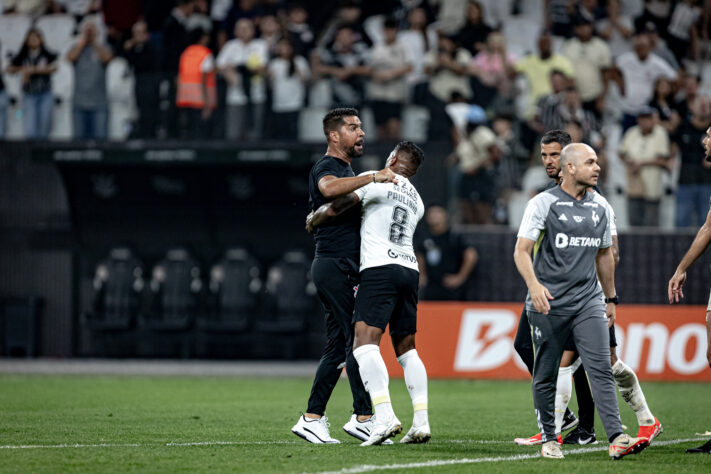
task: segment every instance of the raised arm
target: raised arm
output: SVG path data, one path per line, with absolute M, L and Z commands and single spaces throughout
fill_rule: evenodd
M 364 186 L 373 182 L 381 183 L 388 182 L 397 182 L 394 172 L 387 167 L 379 171 L 369 174 L 354 177 L 338 178 L 332 175 L 328 175 L 321 178 L 318 183 L 319 192 L 327 199 L 332 199 L 346 195 Z
M 518 271 L 524 280 L 528 288 L 532 302 L 535 308 L 539 313 L 546 314 L 550 311 L 550 306 L 549 301 L 554 299 L 546 287 L 541 284 L 537 279 L 534 272 L 532 257 L 532 253 L 535 242 L 527 238 L 519 237 L 517 240 L 514 252 L 514 261 Z
M 706 221 L 699 230 L 694 240 L 678 266 L 668 285 L 668 296 L 670 304 L 677 302 L 684 297 L 683 292 L 683 288 L 686 278 L 686 273 L 688 269 L 704 252 L 711 241 L 711 210 L 707 215 Z
M 356 193 L 351 192 L 319 207 L 317 210 L 307 216 L 306 228 L 310 233 L 314 233 L 316 228 L 332 221 L 338 216 L 358 203 L 360 200 Z
M 596 264 L 598 279 L 600 281 L 604 294 L 606 298 L 613 298 L 615 294 L 614 276 L 615 262 L 612 246 L 599 250 L 596 257 Z M 608 327 L 611 327 L 614 322 L 616 314 L 614 303 L 606 303 L 606 313 L 608 320 Z

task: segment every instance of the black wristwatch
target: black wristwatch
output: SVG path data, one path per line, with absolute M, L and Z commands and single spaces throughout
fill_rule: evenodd
M 614 297 L 610 298 L 605 298 L 604 301 L 606 304 L 611 303 L 618 305 L 619 303 L 619 298 L 616 294 Z

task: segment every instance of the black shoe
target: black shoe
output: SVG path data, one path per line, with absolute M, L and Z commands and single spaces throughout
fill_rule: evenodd
M 691 448 L 686 450 L 686 453 L 702 453 L 711 454 L 711 439 L 704 444 L 700 446 L 695 448 Z
M 597 444 L 596 437 L 594 431 L 588 431 L 581 426 L 578 426 L 565 437 L 562 444 L 586 445 L 589 444 Z
M 578 425 L 579 421 L 573 412 L 566 408 L 566 411 L 563 420 L 561 431 L 566 431 L 575 427 Z

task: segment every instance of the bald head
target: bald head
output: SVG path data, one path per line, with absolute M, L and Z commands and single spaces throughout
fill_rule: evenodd
M 563 148 L 561 155 L 561 169 L 564 175 L 570 173 L 566 164 L 578 165 L 591 154 L 596 156 L 595 151 L 588 145 L 581 143 L 571 143 Z

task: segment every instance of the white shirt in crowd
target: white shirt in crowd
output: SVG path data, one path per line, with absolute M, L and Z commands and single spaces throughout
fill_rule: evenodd
M 250 68 L 255 68 L 267 65 L 268 58 L 268 45 L 263 39 L 254 39 L 246 44 L 238 39 L 234 39 L 225 43 L 217 58 L 217 68 L 235 67 L 244 65 Z M 246 105 L 248 101 L 243 85 L 239 82 L 236 86 L 229 85 L 226 96 L 226 101 L 227 105 Z M 265 79 L 261 77 L 253 76 L 250 86 L 252 100 L 257 103 L 263 103 L 266 99 Z
M 623 76 L 625 93 L 622 99 L 621 107 L 624 112 L 630 114 L 636 114 L 640 107 L 644 106 L 652 99 L 654 84 L 658 78 L 664 77 L 673 81 L 676 77 L 676 73 L 672 67 L 665 61 L 661 58 L 653 53 L 649 54 L 645 61 L 640 61 L 636 53 L 632 51 L 622 54 L 617 58 L 616 63 Z
M 424 204 L 418 192 L 406 177 L 396 175 L 398 183 L 371 183 L 355 191 L 362 203 L 361 220 L 361 254 L 360 271 L 373 267 L 396 264 L 419 271 L 413 245 L 413 237 L 418 223 L 424 214 Z M 362 174 L 372 174 L 377 171 L 369 171 Z
M 275 58 L 269 64 L 268 69 L 272 83 L 272 110 L 275 112 L 294 112 L 300 110 L 305 104 L 306 81 L 310 78 L 310 69 L 306 59 L 297 55 L 294 59 L 295 72 L 289 77 L 289 62 L 281 58 Z

